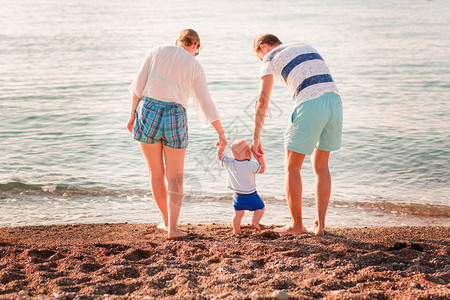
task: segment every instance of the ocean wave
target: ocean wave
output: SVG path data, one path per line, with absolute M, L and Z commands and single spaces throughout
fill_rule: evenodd
M 339 201 L 332 201 L 329 206 L 340 207 L 354 207 L 359 208 L 365 210 L 377 210 L 385 212 L 396 213 L 401 213 L 429 217 L 443 217 L 450 218 L 450 206 L 440 205 L 419 204 L 415 203 L 397 203 L 385 201 L 381 202 L 376 201 L 372 202 L 361 202 Z
M 41 198 L 58 201 L 62 198 L 67 199 L 74 199 L 86 198 L 99 200 L 103 198 L 114 199 L 120 203 L 124 199 L 152 199 L 152 193 L 150 189 L 119 189 L 115 190 L 98 187 L 81 188 L 67 185 L 51 184 L 28 184 L 21 182 L 9 182 L 0 185 L 0 199 L 16 199 L 13 201 L 35 201 Z M 410 203 L 391 201 L 385 199 L 381 200 L 374 198 L 374 201 L 336 200 L 330 201 L 329 207 L 339 208 L 341 211 L 346 208 L 353 209 L 359 209 L 369 211 L 379 211 L 384 213 L 416 215 L 417 216 L 443 218 L 450 218 L 450 206 L 443 205 Z M 231 201 L 232 192 L 213 194 L 204 194 L 201 189 L 197 189 L 192 188 L 185 188 L 184 195 L 184 201 L 191 203 L 211 203 L 215 202 L 224 203 Z M 269 196 L 261 195 L 266 203 L 270 203 L 276 205 L 287 205 L 284 196 Z M 304 207 L 315 207 L 315 199 L 306 197 L 301 200 Z
M 10 182 L 6 183 L 0 184 L 0 198 L 4 198 L 9 195 L 36 196 L 47 196 L 51 195 L 55 196 L 74 197 L 84 196 L 86 197 L 105 196 L 109 196 L 134 195 L 143 196 L 149 193 L 151 194 L 151 191 L 147 190 L 141 190 L 137 189 L 131 190 L 109 190 L 102 187 L 97 187 L 81 188 L 73 186 L 49 183 L 45 184 L 28 184 L 21 182 Z

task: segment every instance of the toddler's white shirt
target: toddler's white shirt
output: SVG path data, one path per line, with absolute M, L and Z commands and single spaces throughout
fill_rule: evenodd
M 221 160 L 222 167 L 225 167 L 228 176 L 227 187 L 235 192 L 242 194 L 250 194 L 256 191 L 255 175 L 261 170 L 261 166 L 259 163 L 249 160 L 239 161 L 224 155 Z

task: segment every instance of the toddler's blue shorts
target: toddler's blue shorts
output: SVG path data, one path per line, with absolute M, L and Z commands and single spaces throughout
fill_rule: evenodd
M 263 209 L 265 206 L 259 195 L 258 195 L 256 191 L 254 193 L 246 195 L 244 194 L 239 194 L 235 193 L 233 196 L 233 205 L 234 209 L 238 211 L 245 210 L 254 211 L 258 209 Z

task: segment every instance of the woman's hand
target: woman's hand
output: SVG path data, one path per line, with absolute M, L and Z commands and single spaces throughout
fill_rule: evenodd
M 130 117 L 130 118 L 127 125 L 127 129 L 131 132 L 133 132 L 133 129 L 135 121 L 135 114 L 132 114 Z
M 217 145 L 218 145 L 221 151 L 225 151 L 225 150 L 227 143 L 226 139 L 225 134 L 226 133 L 222 132 L 220 133 L 218 138 L 219 138 Z
M 216 120 L 212 122 L 211 123 L 211 124 L 214 128 L 218 134 L 218 137 L 219 139 L 216 145 L 217 146 L 219 146 L 220 150 L 225 150 L 227 143 L 224 130 L 223 129 L 220 120 Z

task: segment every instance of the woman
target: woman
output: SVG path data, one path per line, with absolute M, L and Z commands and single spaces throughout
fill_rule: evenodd
M 129 90 L 132 94 L 132 103 L 131 116 L 127 126 L 134 139 L 138 140 L 148 168 L 153 196 L 160 210 L 164 220 L 164 226 L 167 230 L 169 239 L 179 238 L 188 234 L 180 230 L 177 225 L 183 194 L 183 173 L 185 153 L 188 142 L 188 132 L 186 114 L 187 100 L 192 94 L 198 120 L 204 124 L 211 124 L 219 135 L 219 147 L 225 149 L 226 141 L 218 113 L 208 91 L 204 72 L 201 66 L 194 57 L 199 54 L 200 40 L 198 35 L 193 29 L 186 29 L 181 32 L 174 46 L 161 46 L 153 48 L 145 58 L 135 79 L 130 86 Z M 167 188 L 163 177 L 166 176 L 168 184 Z

